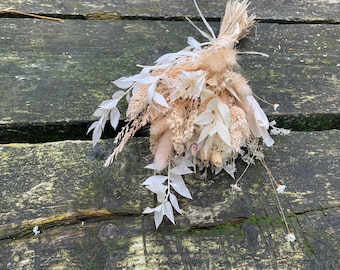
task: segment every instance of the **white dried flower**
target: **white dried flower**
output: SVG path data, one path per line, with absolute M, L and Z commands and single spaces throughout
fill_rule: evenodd
M 242 191 L 241 187 L 236 184 L 232 184 L 230 185 L 232 189 L 233 190 L 240 192 Z
M 282 193 L 284 193 L 285 188 L 286 190 L 286 185 L 276 184 L 276 188 L 277 186 L 276 191 L 281 194 Z
M 41 233 L 40 232 L 40 231 L 38 226 L 34 226 L 32 232 L 33 230 L 33 232 L 35 236 Z
M 294 242 L 296 239 L 295 235 L 293 233 L 289 232 L 288 233 L 285 237 L 285 239 L 289 242 Z

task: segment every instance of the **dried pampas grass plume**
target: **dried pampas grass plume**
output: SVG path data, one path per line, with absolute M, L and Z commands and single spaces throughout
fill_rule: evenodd
M 194 0 L 195 5 L 208 31 L 206 32 L 197 27 L 191 20 L 187 19 L 208 41 L 201 43 L 191 37 L 188 38 L 188 46 L 179 52 L 166 54 L 158 58 L 153 66 L 142 66 L 141 73 L 128 77 L 122 77 L 113 82 L 117 87 L 125 90 L 115 92 L 110 100 L 104 101 L 94 113 L 99 119 L 90 126 L 89 131 L 93 130 L 93 145 L 97 143 L 100 138 L 107 119 L 115 129 L 121 116 L 116 104 L 125 96 L 129 104 L 126 112 L 127 124 L 120 131 L 115 139 L 117 146 L 104 165 L 108 166 L 122 150 L 129 139 L 143 126 L 150 123 L 150 149 L 154 157 L 154 162 L 146 167 L 155 171 L 155 175 L 151 176 L 142 183 L 151 191 L 156 194 L 159 205 L 154 208 L 146 208 L 144 213 L 154 213 L 156 228 L 160 225 L 165 215 L 174 224 L 173 209 L 181 213 L 175 192 L 191 200 L 191 195 L 184 182 L 183 175 L 201 170 L 206 177 L 208 167 L 216 174 L 224 170 L 233 177 L 236 170 L 235 160 L 239 157 L 248 164 L 247 169 L 258 158 L 266 169 L 274 186 L 278 185 L 265 163 L 261 148 L 263 143 L 270 148 L 274 142 L 268 131 L 270 124 L 266 115 L 255 98 L 247 80 L 240 74 L 237 61 L 240 52 L 234 48 L 242 38 L 249 34 L 255 23 L 254 15 L 248 16 L 247 11 L 249 4 L 246 0 L 242 1 L 231 0 L 227 4 L 217 37 Z M 245 171 L 231 188 L 240 192 L 239 182 Z M 284 218 L 288 233 L 290 231 Z M 280 186 L 279 192 L 284 191 Z

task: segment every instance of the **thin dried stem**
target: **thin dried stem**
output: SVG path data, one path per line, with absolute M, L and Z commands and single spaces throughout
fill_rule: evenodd
M 283 211 L 283 208 L 281 204 L 280 200 L 276 191 L 276 186 L 277 182 L 273 176 L 269 168 L 265 162 L 263 158 L 262 158 L 260 159 L 259 159 L 262 164 L 266 170 L 268 174 L 271 181 L 272 187 L 274 188 L 274 192 L 276 199 L 277 200 L 280 213 L 285 225 L 288 232 L 289 233 L 291 232 L 289 228 L 288 223 L 286 219 L 285 215 Z
M 10 9 L 3 9 L 5 10 L 0 10 L 0 15 L 1 13 L 4 14 L 9 13 L 13 14 L 17 14 L 26 16 L 41 19 L 43 19 L 57 21 L 61 22 L 62 20 L 60 18 L 56 18 L 52 17 L 39 15 L 30 13 L 22 12 L 23 11 L 18 11 Z

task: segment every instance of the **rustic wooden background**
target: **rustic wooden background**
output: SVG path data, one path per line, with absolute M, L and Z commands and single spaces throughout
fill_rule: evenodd
M 251 167 L 244 178 L 242 193 L 236 194 L 230 190 L 231 178 L 224 174 L 217 176 L 211 175 L 204 181 L 193 175 L 186 178 L 187 185 L 192 192 L 193 200 L 179 200 L 185 214 L 176 216 L 177 226 L 165 221 L 158 230 L 154 230 L 153 217 L 140 215 L 144 208 L 154 204 L 154 197 L 139 185 L 151 172 L 143 168 L 150 160 L 145 132 L 130 142 L 121 156 L 108 169 L 101 166 L 112 148 L 112 139 L 104 140 L 93 150 L 86 130 L 93 119 L 91 115 L 102 100 L 108 99 L 115 89 L 110 82 L 124 75 L 132 75 L 139 71 L 135 64 L 151 64 L 159 55 L 179 50 L 186 46 L 186 37 L 191 36 L 203 41 L 199 34 L 183 17 L 198 19 L 198 14 L 190 0 L 55 1 L 39 0 L 22 1 L 4 0 L 0 4 L 0 10 L 10 8 L 21 11 L 62 18 L 62 22 L 36 19 L 9 13 L 0 13 L 0 269 L 339 269 L 340 215 L 340 168 L 339 164 L 340 148 L 340 85 L 339 81 L 340 59 L 340 3 L 336 0 L 253 1 L 250 7 L 259 21 L 253 36 L 240 42 L 240 50 L 254 50 L 270 54 L 269 58 L 251 55 L 244 55 L 240 62 L 243 72 L 257 95 L 281 104 L 277 113 L 264 104 L 265 111 L 283 127 L 293 129 L 290 135 L 277 138 L 274 147 L 266 150 L 266 159 L 276 178 L 288 186 L 287 192 L 280 197 L 290 225 L 297 238 L 296 242 L 290 244 L 284 240 L 285 231 L 266 173 L 260 165 Z M 198 4 L 217 32 L 225 5 L 225 0 L 198 0 Z M 41 233 L 35 236 L 32 229 L 38 225 Z

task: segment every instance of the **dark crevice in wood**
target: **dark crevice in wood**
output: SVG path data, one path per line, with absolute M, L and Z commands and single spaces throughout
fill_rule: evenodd
M 100 221 L 109 220 L 116 218 L 133 217 L 139 217 L 141 213 L 123 212 L 112 212 L 106 209 L 88 209 L 84 210 L 80 210 L 69 213 L 33 220 L 27 221 L 23 224 L 19 224 L 16 229 L 13 229 L 8 235 L 4 235 L 0 237 L 0 241 L 9 240 L 17 240 L 34 236 L 33 229 L 34 226 L 38 226 L 38 230 L 42 233 L 48 229 L 55 228 L 61 226 L 80 225 L 81 227 L 82 222 L 87 223 L 91 223 Z M 11 229 L 9 227 L 9 232 Z
M 304 215 L 308 213 L 310 213 L 322 211 L 334 210 L 335 208 L 335 210 L 340 208 L 340 205 L 336 205 L 334 206 L 330 206 L 326 207 L 320 206 L 320 208 L 314 209 L 309 209 L 302 212 L 297 212 L 292 215 L 298 216 L 303 215 Z M 292 216 L 291 214 L 290 216 Z
M 92 122 L 88 121 L 70 121 L 68 122 L 34 123 L 16 123 L 0 124 L 0 143 L 40 143 L 67 140 L 91 140 L 91 134 L 86 134 L 88 128 Z M 292 130 L 293 131 L 318 131 L 334 129 L 340 130 L 340 115 L 336 114 L 320 114 L 302 115 L 272 115 L 268 118 L 277 122 L 276 126 Z M 113 130 L 108 123 L 107 125 L 102 138 L 113 138 L 117 135 L 117 131 Z M 138 131 L 135 137 L 143 137 L 148 136 L 148 126 L 147 126 Z M 118 131 L 125 125 L 125 121 L 121 120 L 117 129 Z
M 123 15 L 117 12 L 96 12 L 98 13 L 78 14 L 59 14 L 31 13 L 36 15 L 62 19 L 67 20 L 139 20 L 162 21 L 186 21 L 186 17 L 182 16 L 157 16 Z M 256 21 L 260 23 L 266 23 L 289 24 L 340 24 L 340 21 L 337 19 L 317 19 L 295 18 L 291 18 L 279 19 L 265 19 L 257 18 Z M 29 16 L 12 13 L 0 13 L 0 18 L 34 18 Z M 220 22 L 221 18 L 206 17 L 207 20 L 211 22 Z M 201 18 L 197 16 L 187 16 L 193 21 L 201 21 Z

